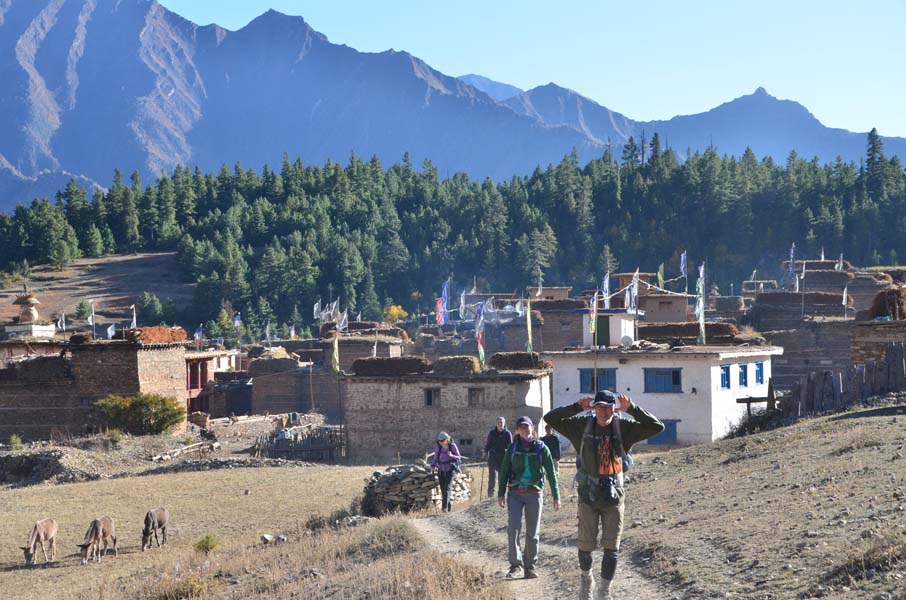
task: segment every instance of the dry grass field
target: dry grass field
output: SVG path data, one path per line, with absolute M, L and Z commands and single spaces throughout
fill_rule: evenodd
M 99 323 L 132 318 L 128 307 L 138 301 L 143 291 L 154 293 L 163 301 L 168 297 L 173 299 L 177 307 L 185 306 L 191 299 L 193 286 L 180 279 L 175 253 L 148 253 L 77 260 L 60 272 L 48 266 L 35 267 L 29 278 L 6 283 L 0 278 L 0 322 L 6 321 L 19 314 L 19 307 L 11 305 L 16 293 L 21 292 L 23 283 L 27 284 L 30 291 L 37 293 L 41 304 L 37 308 L 44 318 L 54 317 L 64 310 L 71 320 L 81 299 L 96 298 L 96 311 Z
M 349 505 L 351 499 L 362 492 L 365 477 L 374 469 L 367 467 L 248 468 L 136 477 L 51 486 L 40 486 L 0 491 L 0 596 L 6 600 L 18 598 L 117 598 L 123 581 L 134 582 L 142 573 L 177 564 L 190 564 L 195 554 L 192 546 L 203 534 L 212 533 L 221 541 L 221 552 L 228 552 L 256 542 L 262 533 L 296 532 L 311 514 L 326 514 Z M 115 517 L 119 537 L 120 556 L 105 557 L 100 564 L 79 565 L 76 543 L 80 543 L 91 519 L 105 514 Z M 58 561 L 48 566 L 23 567 L 22 546 L 34 521 L 47 517 L 55 518 L 59 522 Z M 169 546 L 164 550 L 140 552 L 140 533 L 145 510 L 160 505 L 168 506 L 172 515 Z

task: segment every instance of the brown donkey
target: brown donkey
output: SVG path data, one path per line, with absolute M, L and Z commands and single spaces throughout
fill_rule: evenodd
M 21 547 L 24 553 L 25 563 L 33 566 L 36 562 L 36 551 L 39 542 L 45 561 L 49 563 L 45 546 L 45 541 L 49 542 L 51 555 L 49 561 L 55 560 L 55 537 L 57 533 L 58 526 L 56 521 L 52 519 L 43 519 L 35 523 L 30 533 L 28 540 L 28 545 Z
M 159 529 L 163 537 L 163 544 L 167 544 L 167 529 L 170 516 L 169 511 L 165 508 L 161 507 L 147 512 L 144 521 L 144 527 L 142 533 L 142 552 L 151 547 L 151 540 L 152 534 L 158 547 L 162 546 L 157 533 Z
M 83 543 L 78 545 L 81 549 L 81 564 L 84 565 L 93 558 L 96 562 L 100 562 L 101 552 L 101 545 L 103 542 L 103 551 L 106 555 L 108 548 L 108 544 L 112 541 L 112 546 L 115 556 L 118 556 L 117 543 L 115 524 L 112 518 L 108 516 L 103 516 L 91 522 L 84 538 Z

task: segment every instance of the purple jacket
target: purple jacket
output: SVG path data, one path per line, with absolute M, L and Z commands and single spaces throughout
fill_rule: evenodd
M 434 456 L 431 463 L 431 467 L 437 467 L 440 472 L 448 472 L 452 470 L 456 462 L 462 458 L 459 450 L 455 443 L 451 440 L 447 448 L 442 448 L 439 443 L 436 446 Z

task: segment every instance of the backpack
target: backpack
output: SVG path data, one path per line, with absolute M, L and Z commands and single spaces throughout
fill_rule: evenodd
M 517 437 L 513 442 L 510 448 L 510 467 L 509 478 L 511 483 L 517 476 L 513 468 L 513 459 L 517 453 L 522 455 L 531 456 L 533 452 L 524 452 L 519 449 L 520 445 L 520 441 Z M 539 464 L 543 464 L 542 460 L 542 456 L 545 446 L 539 439 L 533 440 L 534 449 L 534 453 L 538 460 Z M 528 464 L 526 461 L 526 467 Z

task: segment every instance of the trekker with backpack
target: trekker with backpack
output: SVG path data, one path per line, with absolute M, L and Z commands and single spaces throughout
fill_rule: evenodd
M 623 524 L 624 504 L 623 473 L 631 467 L 632 461 L 628 453 L 634 444 L 663 431 L 665 426 L 658 419 L 635 404 L 628 396 L 607 391 L 598 391 L 594 397 L 583 397 L 575 404 L 551 410 L 544 418 L 547 423 L 570 441 L 577 450 L 576 480 L 578 484 L 578 551 L 581 574 L 580 585 L 580 599 L 591 600 L 595 587 L 592 571 L 592 553 L 598 545 L 599 523 L 602 531 L 601 542 L 604 552 L 601 567 L 601 582 L 597 589 L 597 600 L 611 599 L 611 587 L 616 569 Z M 616 415 L 617 411 L 627 412 L 634 420 L 625 420 Z M 594 416 L 577 416 L 590 409 L 594 411 Z
M 488 469 L 488 484 L 487 493 L 488 497 L 493 497 L 496 490 L 497 477 L 501 467 L 505 453 L 512 444 L 513 440 L 513 436 L 506 427 L 506 420 L 503 416 L 497 417 L 495 428 L 488 433 L 484 450 L 486 454 Z
M 449 512 L 453 509 L 450 496 L 453 477 L 461 468 L 461 454 L 455 443 L 447 433 L 443 431 L 437 435 L 437 442 L 431 466 L 437 470 L 442 497 L 442 512 Z
M 506 506 L 508 510 L 508 543 L 510 568 L 506 578 L 513 579 L 523 577 L 527 579 L 536 578 L 535 563 L 537 558 L 543 498 L 544 477 L 547 477 L 554 499 L 555 510 L 559 511 L 561 505 L 559 485 L 550 451 L 541 441 L 534 438 L 532 420 L 525 415 L 516 420 L 517 435 L 505 454 L 501 468 L 498 492 L 498 503 L 501 508 Z M 523 512 L 525 516 L 525 552 L 520 552 L 519 537 L 522 525 Z

